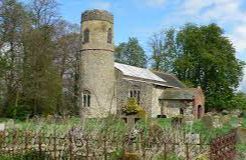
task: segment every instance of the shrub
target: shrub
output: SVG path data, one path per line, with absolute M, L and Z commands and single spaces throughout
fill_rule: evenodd
M 10 106 L 7 110 L 7 116 L 10 118 L 18 119 L 20 120 L 24 120 L 29 116 L 31 115 L 32 111 L 31 112 L 31 107 L 27 105 L 20 105 L 16 106 Z
M 128 114 L 126 115 L 137 114 L 141 117 L 145 117 L 146 113 L 142 107 L 138 104 L 135 98 L 132 97 L 128 99 L 127 103 L 122 109 L 123 113 Z

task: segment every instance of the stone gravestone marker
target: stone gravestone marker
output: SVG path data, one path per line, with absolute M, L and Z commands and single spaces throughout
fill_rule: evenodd
M 237 141 L 242 144 L 246 144 L 246 128 L 240 127 L 237 129 Z
M 221 122 L 220 121 L 220 117 L 216 115 L 214 116 L 213 117 L 213 127 L 216 128 L 221 128 L 222 126 Z
M 207 128 L 213 128 L 213 119 L 211 115 L 206 115 L 202 117 L 202 121 L 203 123 L 206 127 Z
M 5 129 L 5 124 L 4 123 L 0 123 L 0 132 L 4 131 Z

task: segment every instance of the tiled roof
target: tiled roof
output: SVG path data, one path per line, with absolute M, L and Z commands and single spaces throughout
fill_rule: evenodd
M 154 71 L 152 72 L 161 78 L 165 80 L 167 85 L 179 88 L 185 88 L 185 85 L 179 80 L 178 79 L 175 75 L 167 73 L 156 71 Z
M 149 80 L 165 83 L 166 81 L 155 74 L 148 69 L 142 68 L 137 67 L 123 64 L 119 63 L 115 63 L 114 66 L 124 74 L 122 75 L 133 77 Z
M 193 100 L 198 93 L 198 88 L 186 88 L 182 89 L 168 88 L 170 89 L 165 89 L 161 97 L 159 98 L 161 99 L 165 99 L 182 100 Z

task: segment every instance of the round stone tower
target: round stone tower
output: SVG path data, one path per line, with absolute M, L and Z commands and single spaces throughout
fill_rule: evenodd
M 101 117 L 105 117 L 109 114 L 113 114 L 116 113 L 115 92 L 115 84 L 114 61 L 114 54 L 113 31 L 113 15 L 107 11 L 101 10 L 89 10 L 82 13 L 81 30 L 82 35 L 81 56 L 81 80 L 82 102 L 81 104 L 86 116 L 90 118 Z

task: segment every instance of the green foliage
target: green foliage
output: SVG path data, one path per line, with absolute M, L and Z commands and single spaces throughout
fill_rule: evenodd
M 127 103 L 122 109 L 123 113 L 128 114 L 137 114 L 142 117 L 144 117 L 146 114 L 142 107 L 138 104 L 136 99 L 132 97 L 128 99 Z
M 150 46 L 152 53 L 151 57 L 152 61 L 152 67 L 154 70 L 161 71 L 169 72 L 173 71 L 174 64 L 173 64 L 175 59 L 177 55 L 176 45 L 175 38 L 175 30 L 172 28 L 170 29 L 156 33 L 150 38 L 149 46 Z
M 124 154 L 124 153 L 123 149 L 116 149 L 114 152 L 110 153 L 109 158 L 109 160 L 117 160 L 122 158 Z
M 26 105 L 19 105 L 17 106 L 9 106 L 6 113 L 7 115 L 7 117 L 16 119 L 20 120 L 24 120 L 29 117 L 32 113 L 32 110 L 30 106 Z
M 51 157 L 44 152 L 40 152 L 42 153 L 35 151 L 29 151 L 31 152 L 20 154 L 22 153 L 17 154 L 19 153 L 13 155 L 5 154 L 1 154 L 0 157 L 1 160 L 37 160 L 50 159 Z
M 115 61 L 117 62 L 126 64 L 139 67 L 146 67 L 147 65 L 147 57 L 143 49 L 140 45 L 137 39 L 138 38 L 129 38 L 129 39 L 127 43 L 121 43 L 116 47 L 115 54 Z
M 24 69 L 23 67 L 24 73 L 23 83 L 24 89 L 23 88 L 24 96 L 24 101 L 28 104 L 33 107 L 33 114 L 42 114 L 46 115 L 55 113 L 59 97 L 61 93 L 61 80 L 57 71 L 53 63 L 54 54 L 55 52 L 54 43 L 52 40 L 53 29 L 47 26 L 44 27 L 39 29 L 32 30 L 32 32 L 25 36 L 25 41 L 24 45 L 26 58 L 25 56 Z
M 235 58 L 235 49 L 229 39 L 223 35 L 223 31 L 220 27 L 215 24 L 211 24 L 206 26 L 197 26 L 192 24 L 188 24 L 179 31 L 177 35 L 177 42 L 178 57 L 175 61 L 175 71 L 179 79 L 190 84 L 195 87 L 197 86 L 201 86 L 205 93 L 206 97 L 206 107 L 212 109 L 210 108 L 222 109 L 228 107 L 228 102 L 233 96 L 233 91 L 237 88 L 242 77 L 242 70 L 244 63 L 239 60 Z
M 229 102 L 229 109 L 240 109 L 246 111 L 246 94 L 242 92 L 239 92 L 235 94 Z

